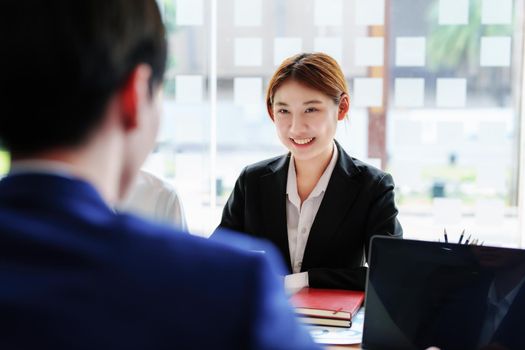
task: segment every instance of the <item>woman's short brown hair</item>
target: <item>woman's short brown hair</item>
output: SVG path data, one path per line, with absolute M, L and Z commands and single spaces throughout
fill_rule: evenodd
M 267 88 L 266 99 L 267 109 L 271 117 L 273 100 L 276 91 L 284 82 L 290 79 L 294 80 L 323 93 L 330 97 L 337 105 L 342 95 L 348 93 L 348 89 L 345 77 L 339 65 L 335 59 L 324 53 L 301 53 L 285 59 L 278 68 L 272 77 Z

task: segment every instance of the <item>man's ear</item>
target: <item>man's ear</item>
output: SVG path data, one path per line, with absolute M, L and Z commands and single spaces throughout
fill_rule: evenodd
M 149 98 L 149 81 L 152 73 L 150 65 L 140 64 L 135 67 L 129 75 L 127 80 L 120 90 L 119 97 L 122 113 L 122 125 L 127 130 L 134 129 L 138 124 L 139 111 L 141 104 L 145 102 L 145 100 Z
M 350 102 L 349 95 L 345 93 L 344 92 L 341 96 L 338 109 L 338 119 L 339 121 L 344 119 L 348 112 L 350 107 Z

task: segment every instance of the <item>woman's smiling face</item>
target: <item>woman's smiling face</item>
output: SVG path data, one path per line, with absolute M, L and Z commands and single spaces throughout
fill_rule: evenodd
M 298 161 L 322 159 L 331 155 L 333 141 L 336 131 L 338 121 L 343 119 L 348 109 L 348 98 L 345 94 L 337 105 L 329 96 L 294 80 L 286 80 L 275 92 L 272 105 L 272 118 L 276 126 L 277 132 L 281 141 L 290 151 Z M 340 107 L 346 104 L 346 108 Z

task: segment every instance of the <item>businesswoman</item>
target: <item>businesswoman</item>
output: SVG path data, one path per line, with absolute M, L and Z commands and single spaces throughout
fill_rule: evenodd
M 307 286 L 321 288 L 364 289 L 366 276 L 363 258 L 368 256 L 370 238 L 374 235 L 402 237 L 402 229 L 396 217 L 398 212 L 394 202 L 394 184 L 391 176 L 348 155 L 334 138 L 338 122 L 344 119 L 349 109 L 350 101 L 346 80 L 337 62 L 328 55 L 319 53 L 297 55 L 284 60 L 269 82 L 266 98 L 268 114 L 275 125 L 279 140 L 290 150 L 288 154 L 247 166 L 236 181 L 235 187 L 224 208 L 220 226 L 270 240 L 278 247 L 289 267 L 290 274 L 285 278 L 286 287 L 297 288 Z

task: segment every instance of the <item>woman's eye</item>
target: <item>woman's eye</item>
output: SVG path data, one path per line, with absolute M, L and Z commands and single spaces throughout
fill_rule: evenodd
M 279 109 L 277 112 L 280 114 L 284 114 L 288 113 L 288 110 L 284 109 Z
M 312 108 L 308 108 L 304 111 L 307 113 L 310 113 L 318 111 L 316 108 L 310 107 Z

